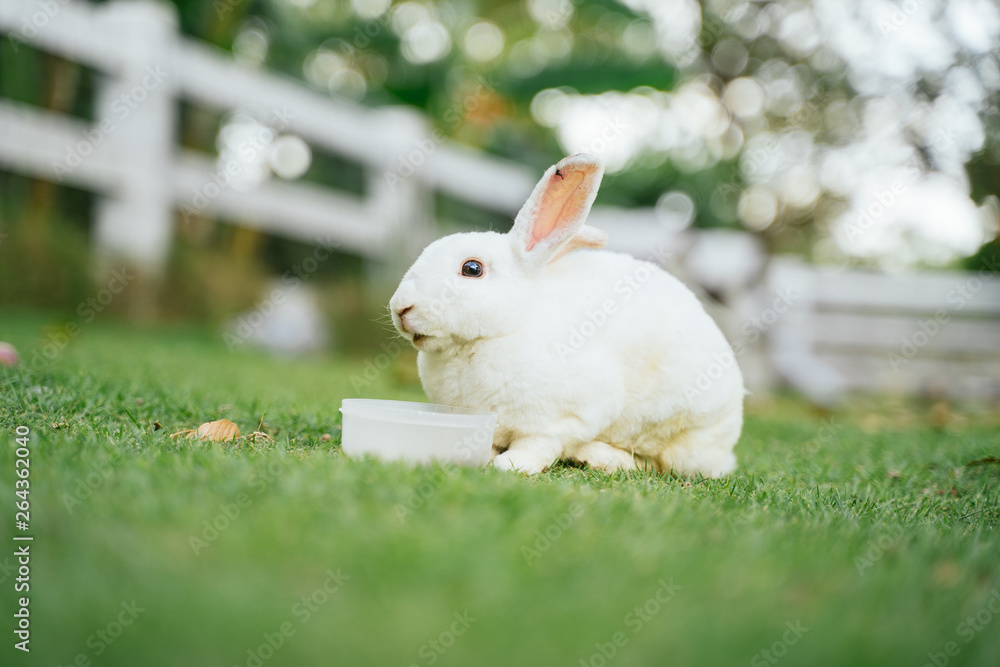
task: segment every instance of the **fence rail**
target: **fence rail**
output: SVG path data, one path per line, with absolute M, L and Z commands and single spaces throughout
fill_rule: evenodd
M 525 167 L 434 139 L 427 121 L 415 110 L 402 107 L 373 109 L 338 102 L 278 74 L 241 66 L 222 50 L 178 35 L 175 15 L 169 7 L 142 1 L 94 5 L 74 0 L 40 5 L 28 0 L 6 0 L 0 4 L 0 28 L 15 45 L 20 41 L 97 69 L 105 75 L 98 94 L 97 119 L 92 123 L 9 101 L 0 101 L 0 165 L 9 169 L 98 191 L 105 198 L 98 208 L 95 238 L 98 252 L 121 254 L 154 271 L 162 269 L 169 252 L 175 211 L 211 185 L 217 169 L 212 158 L 175 147 L 176 103 L 180 98 L 223 111 L 243 110 L 262 117 L 276 112 L 287 121 L 280 130 L 300 136 L 311 146 L 357 161 L 367 173 L 363 196 L 305 183 L 270 180 L 249 193 L 224 188 L 198 211 L 239 221 L 276 235 L 339 246 L 377 260 L 411 254 L 433 236 L 432 190 L 480 207 L 512 215 L 531 191 L 535 176 Z M 416 150 L 420 164 L 408 178 L 386 179 Z M 68 168 L 64 163 L 75 147 L 80 147 L 82 168 Z
M 830 273 L 789 258 L 774 258 L 766 278 L 771 292 L 791 291 L 796 300 L 788 315 L 777 320 L 769 337 L 769 355 L 775 368 L 786 381 L 823 403 L 851 390 L 957 396 L 1000 399 L 1000 273 L 943 271 L 934 273 L 889 275 L 871 271 L 843 271 Z

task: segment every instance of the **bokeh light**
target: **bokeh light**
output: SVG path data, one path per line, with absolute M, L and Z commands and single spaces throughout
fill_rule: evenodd
M 500 56 L 504 47 L 504 35 L 498 26 L 490 21 L 478 21 L 469 27 L 463 38 L 463 48 L 468 57 L 479 62 L 489 62 Z
M 361 21 L 378 21 L 398 39 L 398 54 L 413 67 L 455 61 L 511 78 L 510 84 L 529 86 L 564 68 L 605 67 L 617 57 L 634 66 L 672 73 L 670 85 L 639 85 L 600 90 L 568 80 L 534 89 L 525 108 L 537 125 L 550 131 L 564 154 L 587 150 L 602 157 L 610 174 L 669 169 L 677 181 L 665 180 L 658 194 L 657 212 L 690 196 L 693 214 L 684 224 L 729 224 L 777 237 L 805 223 L 814 229 L 803 252 L 839 253 L 858 262 L 882 265 L 945 264 L 973 251 L 989 234 L 989 217 L 975 204 L 966 164 L 985 150 L 997 150 L 988 141 L 987 121 L 1000 127 L 995 110 L 1000 87 L 1000 9 L 990 0 L 932 0 L 900 4 L 886 0 L 782 0 L 766 3 L 738 0 L 621 0 L 619 5 L 592 7 L 566 0 L 530 0 L 495 11 L 431 1 L 350 0 L 350 12 Z M 361 101 L 380 89 L 393 76 L 385 56 L 370 48 L 346 48 L 333 39 L 309 55 L 303 68 L 308 81 L 338 97 Z M 863 242 L 845 242 L 845 229 L 880 189 L 904 177 L 911 191 Z M 248 63 L 260 62 L 268 50 L 267 26 L 248 23 L 234 47 Z M 495 114 L 466 139 L 484 139 Z M 678 184 L 694 177 L 701 184 L 691 190 Z M 891 244 L 901 245 L 894 259 L 889 259 Z M 953 215 L 933 217 L 944 205 Z
M 271 170 L 282 179 L 291 180 L 298 178 L 306 172 L 311 164 L 312 156 L 308 145 L 302 138 L 295 135 L 282 135 L 277 138 L 270 147 L 268 159 Z
M 439 60 L 447 54 L 451 46 L 451 40 L 448 30 L 440 23 L 431 19 L 419 21 L 405 31 L 402 37 L 402 54 L 408 60 L 416 64 L 425 64 Z

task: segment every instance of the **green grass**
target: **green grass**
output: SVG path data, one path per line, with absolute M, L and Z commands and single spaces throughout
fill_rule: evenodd
M 925 665 L 933 654 L 953 665 L 997 665 L 1000 643 L 1000 598 L 989 599 L 1000 586 L 1000 464 L 965 465 L 1000 453 L 996 415 L 956 413 L 938 430 L 922 408 L 886 401 L 863 403 L 833 417 L 819 417 L 791 398 L 752 404 L 740 446 L 740 469 L 727 480 L 677 479 L 647 474 L 606 475 L 566 465 L 533 479 L 489 470 L 421 469 L 347 459 L 340 450 L 339 402 L 354 395 L 423 400 L 407 352 L 358 393 L 350 378 L 365 371 L 365 359 L 274 360 L 252 352 L 229 353 L 215 334 L 189 329 L 138 330 L 99 322 L 86 326 L 52 362 L 33 370 L 31 355 L 53 333 L 44 317 L 0 312 L 0 337 L 17 345 L 28 363 L 0 373 L 0 561 L 5 622 L 0 660 L 3 665 L 293 665 L 767 665 L 779 661 L 788 665 Z M 12 650 L 14 494 L 15 427 L 31 429 L 31 655 Z M 168 437 L 173 432 L 224 416 L 251 433 L 262 419 L 267 440 L 221 445 Z M 109 644 L 95 633 L 112 625 L 131 601 L 144 611 Z M 249 655 L 283 627 L 289 635 L 259 663 Z M 788 623 L 809 629 L 792 644 L 782 644 Z M 341 582 L 335 593 L 322 591 L 330 571 Z M 981 630 L 961 624 L 980 613 Z M 225 529 L 205 533 L 205 523 L 214 520 Z M 439 653 L 428 643 L 439 640 L 451 646 Z M 191 536 L 205 540 L 196 555 Z M 455 624 L 455 613 L 476 619 Z

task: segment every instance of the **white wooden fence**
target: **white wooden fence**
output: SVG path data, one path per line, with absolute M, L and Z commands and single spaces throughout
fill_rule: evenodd
M 410 257 L 436 234 L 432 192 L 439 192 L 481 208 L 512 216 L 526 199 L 540 174 L 524 166 L 436 139 L 426 118 L 407 107 L 371 108 L 339 102 L 280 75 L 238 65 L 225 51 L 178 35 L 173 7 L 143 0 L 120 0 L 96 6 L 80 0 L 4 0 L 0 5 L 0 30 L 6 37 L 90 66 L 103 74 L 93 124 L 0 98 L 0 167 L 101 192 L 93 240 L 99 253 L 124 256 L 148 271 L 160 271 L 169 255 L 176 210 L 191 205 L 197 194 L 209 192 L 198 212 L 256 227 L 270 234 L 339 247 L 378 260 Z M 363 197 L 308 183 L 272 179 L 249 191 L 217 186 L 219 167 L 211 156 L 176 147 L 177 103 L 182 99 L 222 111 L 240 110 L 256 115 L 261 124 L 280 117 L 283 132 L 298 135 L 315 147 L 353 160 L 365 168 L 366 185 Z M 591 220 L 609 232 L 611 248 L 657 258 L 691 244 L 661 227 L 652 209 L 626 211 L 595 206 Z M 386 174 L 404 174 L 413 166 L 412 177 L 386 179 Z
M 1000 400 L 1000 272 L 946 272 L 894 274 L 860 271 L 829 271 L 787 258 L 774 258 L 766 275 L 770 295 L 789 294 L 790 307 L 775 317 L 768 333 L 769 360 L 783 379 L 820 402 L 829 403 L 849 390 Z M 764 299 L 765 306 L 774 299 Z
M 479 207 L 513 214 L 530 192 L 536 177 L 526 168 L 436 140 L 422 115 L 407 108 L 371 109 L 335 101 L 290 79 L 239 65 L 224 51 L 180 36 L 172 6 L 143 1 L 119 1 L 95 6 L 81 1 L 4 0 L 0 5 L 0 31 L 15 43 L 22 42 L 90 66 L 103 74 L 93 123 L 0 99 L 0 167 L 101 192 L 94 242 L 101 253 L 123 255 L 149 271 L 161 271 L 169 254 L 176 208 L 189 204 L 198 192 L 212 193 L 199 212 L 248 224 L 270 233 L 343 248 L 371 258 L 385 259 L 399 252 L 410 255 L 433 235 L 430 192 L 436 190 Z M 363 197 L 307 183 L 271 180 L 246 193 L 212 184 L 218 168 L 213 157 L 176 148 L 177 107 L 180 98 L 222 111 L 242 110 L 257 115 L 260 123 L 279 115 L 285 132 L 299 135 L 314 147 L 354 160 L 365 168 L 366 185 Z M 406 161 L 417 166 L 410 178 L 385 179 Z

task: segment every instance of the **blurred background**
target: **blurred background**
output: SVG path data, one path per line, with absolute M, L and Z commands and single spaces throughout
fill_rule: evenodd
M 369 355 L 391 338 L 377 320 L 397 280 L 422 247 L 438 235 L 469 229 L 505 231 L 543 169 L 565 155 L 586 150 L 602 157 L 608 170 L 590 222 L 609 231 L 610 247 L 661 263 L 690 283 L 723 325 L 753 388 L 792 385 L 822 404 L 855 389 L 1000 400 L 1000 281 L 993 280 L 1000 263 L 1000 10 L 992 0 L 897 2 L 878 0 L 519 0 L 221 0 L 166 3 L 4 0 L 0 15 L 0 313 L 28 309 L 55 313 L 55 327 L 83 326 L 98 317 L 143 323 L 196 322 L 213 327 L 231 348 L 258 344 L 281 354 L 330 351 Z

